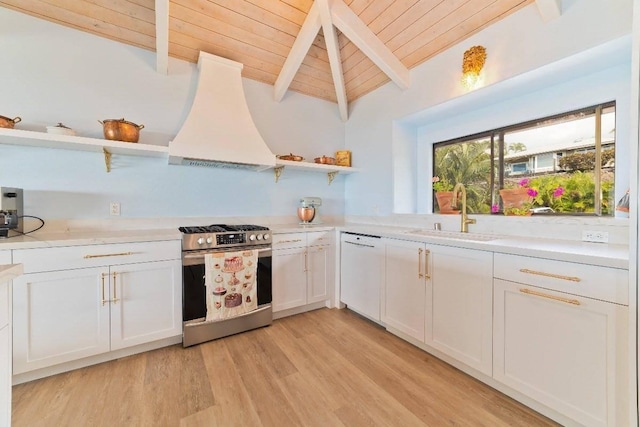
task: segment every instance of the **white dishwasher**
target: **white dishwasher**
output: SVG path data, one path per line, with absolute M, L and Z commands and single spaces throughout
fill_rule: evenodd
M 346 304 L 348 308 L 377 322 L 381 322 L 381 294 L 384 277 L 384 247 L 379 236 L 366 235 L 347 232 L 343 232 L 341 236 L 341 270 L 340 301 Z

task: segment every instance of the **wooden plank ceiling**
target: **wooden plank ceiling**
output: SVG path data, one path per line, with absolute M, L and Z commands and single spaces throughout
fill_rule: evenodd
M 279 74 L 314 0 L 169 0 L 169 56 L 195 62 L 200 50 L 244 63 L 243 76 L 273 85 Z M 343 0 L 349 7 L 406 67 L 410 69 L 486 27 L 535 1 L 528 0 Z M 156 47 L 155 0 L 0 0 L 0 5 L 21 12 L 66 26 L 153 51 Z M 338 31 L 338 40 L 347 100 L 352 101 L 388 82 L 389 78 L 362 52 L 342 34 Z M 336 98 L 326 46 L 321 29 L 288 89 L 335 102 Z

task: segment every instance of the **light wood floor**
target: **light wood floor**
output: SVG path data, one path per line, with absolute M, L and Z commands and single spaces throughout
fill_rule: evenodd
M 487 386 L 390 334 L 378 326 L 347 310 L 322 309 L 276 321 L 269 327 L 210 342 L 186 349 L 174 346 L 19 385 L 13 388 L 13 426 L 323 426 L 548 426 L 556 424 Z

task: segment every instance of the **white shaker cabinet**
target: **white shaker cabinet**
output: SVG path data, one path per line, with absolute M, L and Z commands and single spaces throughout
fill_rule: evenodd
M 6 325 L 0 328 L 0 427 L 9 427 L 11 424 L 11 401 L 12 385 L 11 377 L 12 373 L 11 368 L 11 329 L 9 325 Z
M 306 287 L 307 273 L 305 267 L 306 247 L 273 250 L 272 262 L 273 268 L 272 303 L 274 313 L 275 312 L 301 306 L 306 304 L 306 297 L 307 291 Z
M 11 401 L 12 369 L 11 365 L 12 355 L 12 337 L 11 314 L 11 282 L 4 281 L 0 278 L 0 427 L 9 427 L 11 424 Z M 0 251 L 0 265 L 6 265 L 11 263 L 11 251 Z
M 25 274 L 14 281 L 14 361 L 14 375 L 165 338 L 180 336 L 182 331 L 181 298 L 181 266 L 179 241 L 154 242 L 15 250 L 13 256 L 25 265 Z
M 425 243 L 388 239 L 384 239 L 385 257 L 385 279 L 384 294 L 382 300 L 382 320 L 385 325 L 424 343 L 425 335 L 426 301 L 425 295 L 426 291 L 426 285 L 425 272 L 428 276 L 424 263 L 425 251 Z
M 427 245 L 426 258 L 425 262 L 428 266 L 426 296 L 426 344 L 471 367 L 487 375 L 492 376 L 492 349 L 493 253 L 484 251 L 437 245 Z
M 310 246 L 307 249 L 307 304 L 328 300 L 330 294 L 330 288 L 333 284 L 334 268 L 334 250 L 333 245 L 329 246 L 326 245 Z
M 494 378 L 499 381 L 582 425 L 589 426 L 627 426 L 627 325 L 628 309 L 625 296 L 619 291 L 627 286 L 627 271 L 618 269 L 495 253 L 494 306 Z
M 181 277 L 182 265 L 180 260 L 162 261 L 110 266 L 110 273 L 111 287 L 114 291 L 112 296 L 120 301 L 112 301 L 111 310 L 110 337 L 111 351 L 181 334 L 182 275 Z
M 341 242 L 340 301 L 349 308 L 377 322 L 381 322 L 381 294 L 384 281 L 384 245 L 379 237 L 361 235 L 349 233 L 342 233 Z
M 272 303 L 274 312 L 278 312 L 328 300 L 333 286 L 334 266 L 334 249 L 332 232 L 302 232 L 274 234 L 273 239 L 273 276 Z
M 14 281 L 13 309 L 14 313 L 14 353 L 13 357 L 14 375 L 29 371 L 102 353 L 109 351 L 109 304 L 106 300 L 110 294 L 108 287 L 108 267 L 91 268 L 26 274 Z M 106 275 L 106 283 L 101 282 Z
M 385 280 L 383 304 L 383 322 L 386 326 L 399 331 L 487 375 L 492 375 L 492 316 L 493 254 L 489 252 L 416 242 L 385 239 Z

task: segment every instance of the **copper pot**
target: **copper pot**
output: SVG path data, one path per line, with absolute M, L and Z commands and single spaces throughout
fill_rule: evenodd
M 314 159 L 315 163 L 321 164 L 334 165 L 336 161 L 335 158 L 324 156 L 320 157 Z
M 110 119 L 102 121 L 98 120 L 103 126 L 104 135 L 105 139 L 136 143 L 139 138 L 139 131 L 144 128 L 144 125 L 140 125 L 127 121 L 123 119 Z
M 20 122 L 21 118 L 20 117 L 16 117 L 13 119 L 7 118 L 9 117 L 0 116 L 0 128 L 8 128 L 12 129 L 16 123 Z
M 295 155 L 291 153 L 287 155 L 278 155 L 276 156 L 278 159 L 290 161 L 301 161 L 305 159 L 301 156 Z

